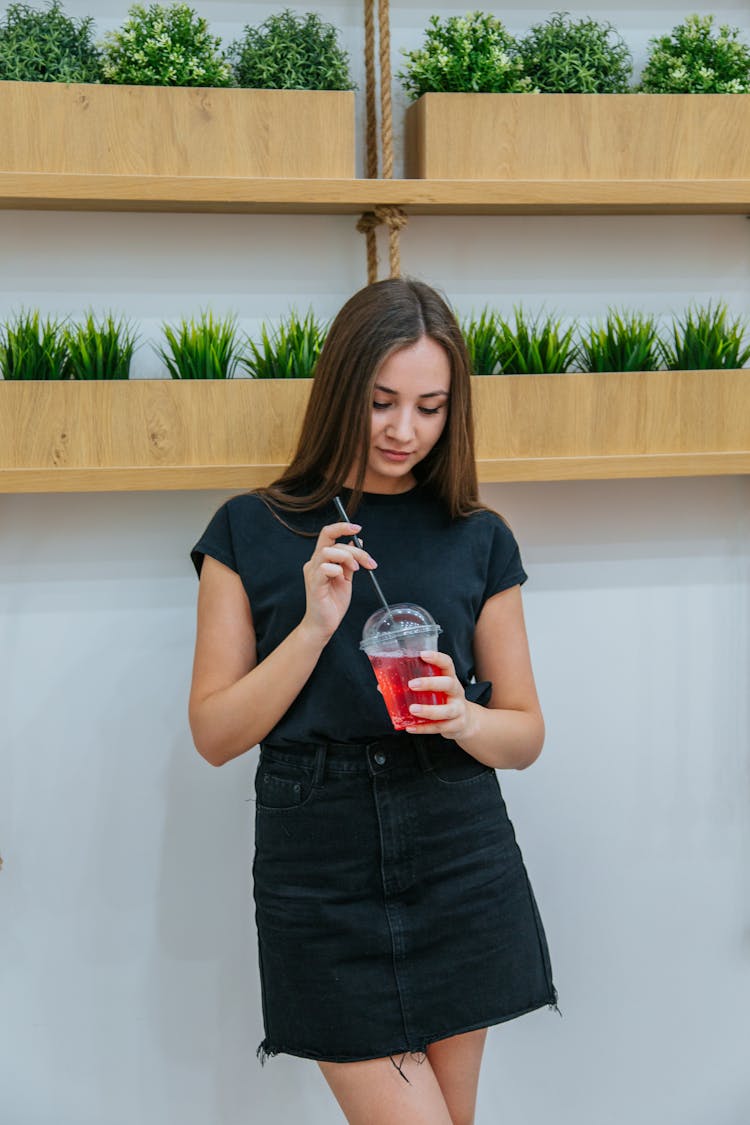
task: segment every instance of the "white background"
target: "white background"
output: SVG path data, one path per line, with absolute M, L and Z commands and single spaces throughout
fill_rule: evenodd
M 250 890 L 254 753 L 214 771 L 193 750 L 186 717 L 197 591 L 187 552 L 226 493 L 0 496 L 0 852 L 0 1120 L 9 1125 L 263 1125 L 284 1121 L 322 1125 L 342 1119 L 315 1064 L 279 1055 L 261 1069 L 254 1056 L 262 1032 Z M 524 595 L 534 662 L 548 726 L 547 748 L 533 770 L 501 777 L 548 931 L 563 1019 L 544 1010 L 490 1031 L 480 1087 L 477 1125 L 747 1125 L 749 1118 L 750 904 L 749 713 L 750 492 L 745 478 L 490 485 L 482 493 L 514 526 L 530 576 Z M 330 316 L 365 279 L 364 245 L 351 217 L 0 213 L 0 318 L 24 306 L 64 316 L 111 308 L 134 318 L 143 336 L 135 373 L 141 377 L 163 374 L 150 348 L 162 321 L 201 311 L 235 312 L 248 330 L 297 306 Z M 668 316 L 691 300 L 726 299 L 735 313 L 750 313 L 750 233 L 745 217 L 584 217 L 413 218 L 402 239 L 403 270 L 442 287 L 462 314 L 489 302 L 507 311 L 518 301 L 572 318 L 599 315 L 612 303 Z M 680 2 L 620 6 L 602 1 L 572 12 L 613 20 L 642 66 L 649 36 L 668 30 L 691 9 Z M 429 13 L 462 11 L 430 0 L 391 5 L 395 71 L 401 46 L 417 46 Z M 282 5 L 206 1 L 197 7 L 227 40 Z M 362 88 L 360 3 L 319 3 L 316 9 L 341 26 Z M 552 10 L 535 2 L 524 9 L 489 6 L 517 34 Z M 93 13 L 102 31 L 123 21 L 126 5 L 68 3 L 73 14 Z M 746 6 L 703 6 L 750 32 Z

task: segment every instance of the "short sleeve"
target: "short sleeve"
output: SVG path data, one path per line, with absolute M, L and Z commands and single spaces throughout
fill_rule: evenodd
M 483 601 L 484 602 L 494 595 L 515 585 L 522 585 L 527 579 L 527 575 L 523 567 L 518 544 L 510 527 L 498 516 L 493 513 L 492 532 Z
M 197 573 L 200 577 L 204 557 L 208 555 L 218 560 L 237 573 L 238 569 L 232 538 L 232 532 L 228 504 L 226 503 L 216 511 L 203 534 L 191 551 L 191 557 Z

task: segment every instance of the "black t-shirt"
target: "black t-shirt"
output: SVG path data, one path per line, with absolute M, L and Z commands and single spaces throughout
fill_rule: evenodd
M 442 628 L 438 648 L 450 654 L 469 697 L 486 703 L 490 685 L 474 685 L 473 637 L 475 624 L 488 597 L 526 580 L 516 540 L 506 523 L 494 512 L 482 511 L 451 521 L 441 501 L 420 484 L 408 492 L 396 495 L 365 493 L 353 519 L 361 525 L 364 546 L 378 563 L 377 578 L 389 603 L 414 602 L 428 610 Z M 315 540 L 287 529 L 259 497 L 249 492 L 232 498 L 220 507 L 191 553 L 198 575 L 206 553 L 240 574 L 251 608 L 256 635 L 258 661 L 264 660 L 303 619 L 306 603 L 302 567 L 314 550 Z M 363 624 L 381 604 L 365 569 L 354 573 L 351 604 L 339 627 L 323 651 L 313 673 L 288 711 L 264 741 L 274 745 L 313 742 L 368 742 L 394 733 L 366 654 L 359 649 Z M 312 513 L 279 513 L 285 522 L 302 531 L 318 533 L 323 525 L 340 521 L 332 503 Z M 345 505 L 350 494 L 342 490 Z

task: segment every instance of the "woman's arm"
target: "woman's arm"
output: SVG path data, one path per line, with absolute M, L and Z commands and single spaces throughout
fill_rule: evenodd
M 362 565 L 370 569 L 376 565 L 367 553 L 349 544 L 337 544 L 336 538 L 360 530 L 358 525 L 338 523 L 322 529 L 311 559 L 303 567 L 307 600 L 306 612 L 301 622 L 274 651 L 258 664 L 251 608 L 241 578 L 228 567 L 207 555 L 203 561 L 199 591 L 196 645 L 189 705 L 190 724 L 196 748 L 209 763 L 219 766 L 249 750 L 268 735 L 293 702 L 312 673 L 323 650 L 350 604 L 352 575 Z
M 423 657 L 444 670 L 445 675 L 410 681 L 410 686 L 417 690 L 445 691 L 449 697 L 446 704 L 438 707 L 412 706 L 410 710 L 421 717 L 441 720 L 433 725 L 410 728 L 410 733 L 439 733 L 454 740 L 466 751 L 481 761 L 495 768 L 525 769 L 537 759 L 543 747 L 545 728 L 534 680 L 524 619 L 520 586 L 516 585 L 495 595 L 485 603 L 476 626 L 474 641 L 474 654 L 477 679 L 493 681 L 492 695 L 487 708 L 466 700 L 463 688 L 457 679 L 451 658 L 443 653 L 422 653 Z

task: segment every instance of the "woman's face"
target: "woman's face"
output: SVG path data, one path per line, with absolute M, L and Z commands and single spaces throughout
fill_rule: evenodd
M 427 456 L 442 434 L 448 415 L 451 374 L 450 361 L 444 349 L 430 337 L 424 336 L 416 342 L 394 353 L 384 362 L 377 375 L 373 395 L 370 439 L 364 487 L 365 492 L 396 493 L 406 491 L 416 483 L 412 468 Z M 354 476 L 353 472 L 346 482 L 351 488 Z

